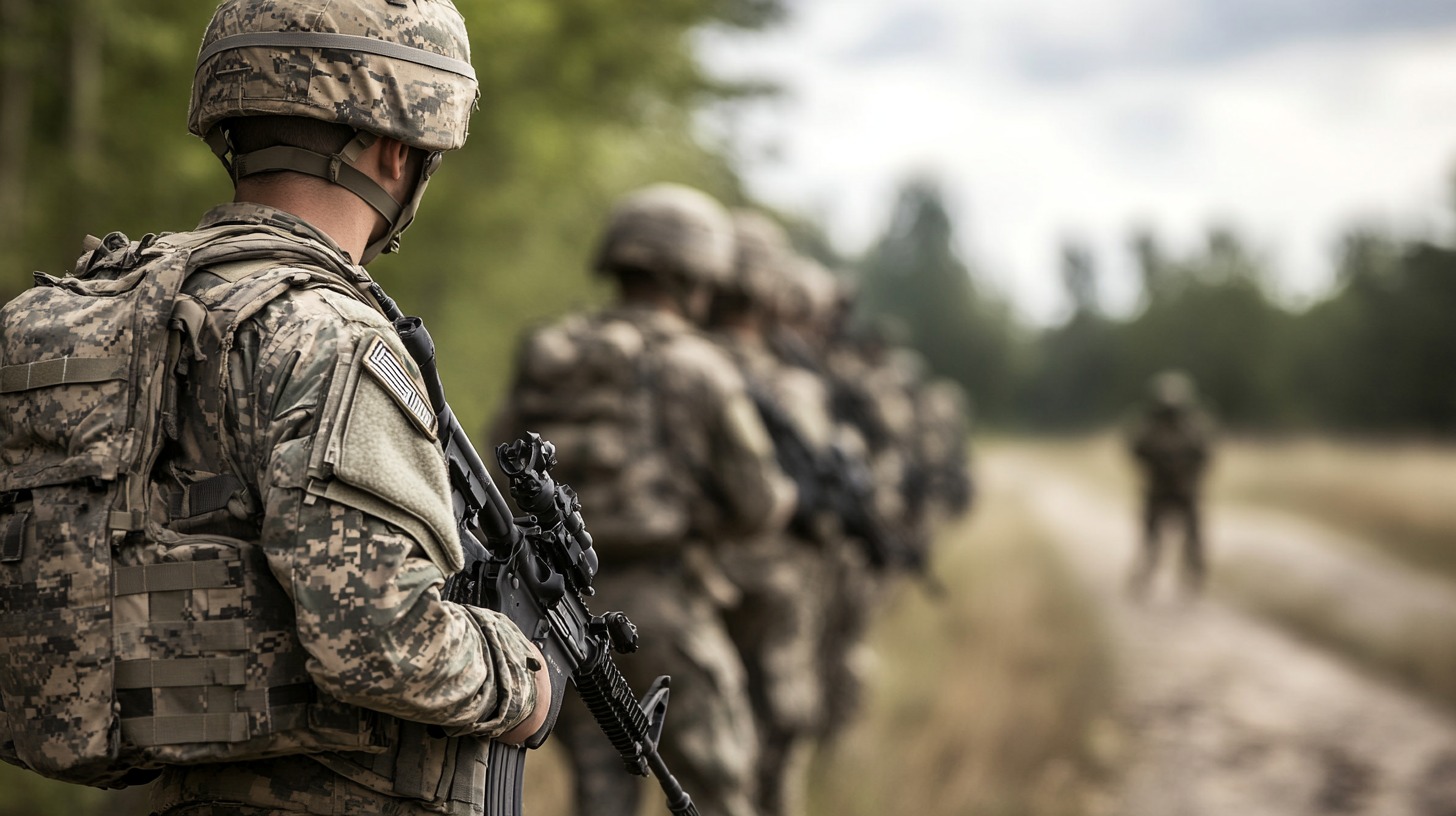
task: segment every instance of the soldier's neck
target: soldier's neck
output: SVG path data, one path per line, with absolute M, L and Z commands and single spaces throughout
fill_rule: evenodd
M 239 182 L 234 200 L 271 206 L 296 216 L 327 235 L 357 263 L 375 232 L 383 227 L 383 218 L 359 197 L 339 186 L 317 179 L 290 174 L 284 177 L 263 181 L 244 179 Z

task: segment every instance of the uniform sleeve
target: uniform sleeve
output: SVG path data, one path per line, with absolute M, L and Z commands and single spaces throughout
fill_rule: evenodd
M 716 518 L 709 522 L 710 528 L 730 537 L 747 537 L 784 528 L 798 496 L 794 485 L 777 464 L 773 444 L 743 381 L 732 361 L 714 348 L 695 348 L 686 344 L 678 356 L 678 364 L 701 374 L 695 385 L 696 394 L 687 402 L 700 418 L 699 422 L 707 455 L 703 466 Z M 689 354 L 706 358 L 693 359 Z
M 535 685 L 526 664 L 530 646 L 517 628 L 500 614 L 442 601 L 441 595 L 450 542 L 440 541 L 425 517 L 451 513 L 443 490 L 403 506 L 391 501 L 389 484 L 444 484 L 444 465 L 433 440 L 399 408 L 397 416 L 369 415 L 366 429 L 405 454 L 378 467 L 397 471 L 366 489 L 346 481 L 328 464 L 347 440 L 343 431 L 353 407 L 338 394 L 362 382 L 363 353 L 384 334 L 334 313 L 330 322 L 294 320 L 265 340 L 256 371 L 259 397 L 255 402 L 265 455 L 258 475 L 264 508 L 262 540 L 273 573 L 293 601 L 300 640 L 309 655 L 308 671 L 319 688 L 345 702 L 414 721 L 445 726 L 455 733 L 495 737 L 525 719 L 535 705 Z

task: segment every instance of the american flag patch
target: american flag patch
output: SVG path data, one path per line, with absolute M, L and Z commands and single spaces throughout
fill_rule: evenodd
M 437 420 L 428 400 L 418 384 L 383 337 L 376 337 L 364 358 L 366 368 L 385 388 L 415 424 L 431 438 L 435 438 Z

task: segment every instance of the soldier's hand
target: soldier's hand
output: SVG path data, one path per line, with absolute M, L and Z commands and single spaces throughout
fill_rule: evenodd
M 550 676 L 544 657 L 537 646 L 531 642 L 531 654 L 528 659 L 535 661 L 534 677 L 537 693 L 536 704 L 529 716 L 515 727 L 501 735 L 498 740 L 509 745 L 521 745 L 544 725 L 551 709 L 552 701 L 552 690 Z

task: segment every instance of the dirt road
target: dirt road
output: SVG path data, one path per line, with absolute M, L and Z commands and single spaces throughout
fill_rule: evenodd
M 1019 495 L 1103 608 L 1121 674 L 1120 716 L 1132 746 L 1122 788 L 1108 812 L 1122 816 L 1301 816 L 1305 814 L 1370 814 L 1374 816 L 1456 816 L 1456 719 L 1447 711 L 1371 676 L 1346 660 L 1295 639 L 1271 624 L 1235 610 L 1215 596 L 1190 603 L 1177 599 L 1170 580 L 1148 602 L 1132 603 L 1123 595 L 1124 578 L 1138 537 L 1129 501 L 1030 455 L 1006 448 L 981 459 L 981 477 Z M 1222 507 L 1210 514 L 1209 541 L 1215 570 L 1234 563 L 1265 580 L 1311 587 L 1344 601 L 1330 611 L 1372 631 L 1394 633 L 1413 622 L 1450 621 L 1456 634 L 1456 593 L 1448 586 L 1385 560 L 1313 522 L 1264 511 Z

